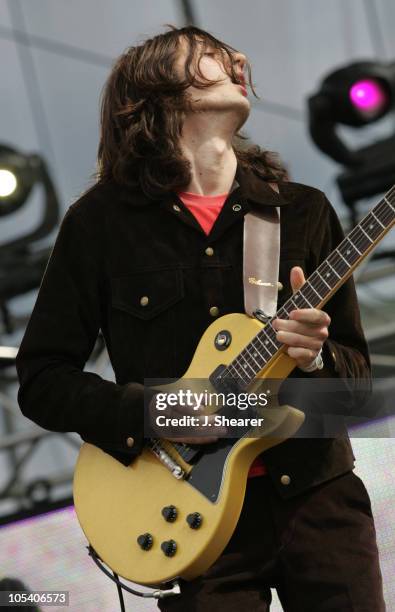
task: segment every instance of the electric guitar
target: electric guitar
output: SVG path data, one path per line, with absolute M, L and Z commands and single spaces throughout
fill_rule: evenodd
M 125 466 L 94 445 L 85 442 L 81 447 L 74 475 L 74 501 L 78 520 L 89 542 L 99 556 L 114 572 L 131 581 L 142 585 L 157 586 L 180 577 L 189 581 L 206 571 L 220 555 L 230 539 L 239 519 L 244 499 L 248 470 L 257 455 L 293 436 L 303 423 L 304 417 L 302 412 L 290 406 L 275 406 L 275 388 L 270 408 L 263 409 L 264 423 L 258 436 L 243 436 L 238 439 L 223 438 L 213 444 L 188 446 L 163 439 L 150 440 L 142 452 L 129 466 Z M 278 342 L 270 320 L 266 323 L 242 313 L 233 313 L 218 318 L 206 330 L 200 340 L 188 370 L 177 382 L 154 388 L 167 393 L 184 386 L 191 387 L 191 381 L 204 380 L 208 391 L 217 392 L 225 375 L 237 377 L 249 393 L 266 383 L 264 379 L 282 381 L 295 368 L 295 361 L 285 353 L 285 346 Z M 275 315 L 284 319 L 295 308 L 321 308 L 348 278 L 359 264 L 395 224 L 395 185 L 308 278 L 303 286 L 285 302 Z

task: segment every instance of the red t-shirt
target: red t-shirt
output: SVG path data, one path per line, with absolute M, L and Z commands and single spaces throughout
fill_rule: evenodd
M 194 216 L 200 224 L 207 236 L 209 234 L 217 218 L 229 193 L 211 196 L 205 196 L 189 192 L 179 192 L 178 196 Z M 265 464 L 259 455 L 251 465 L 248 475 L 250 477 L 263 475 L 267 473 Z

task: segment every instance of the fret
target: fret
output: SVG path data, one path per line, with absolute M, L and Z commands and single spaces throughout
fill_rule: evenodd
M 293 302 L 297 309 L 303 308 L 304 306 L 300 304 L 300 297 L 307 305 L 307 307 L 312 307 L 312 306 L 305 296 L 302 293 L 300 289 L 298 292 L 294 294 L 292 298 L 290 298 L 292 302 Z
M 251 366 L 248 361 L 244 356 L 243 354 L 245 349 L 238 355 L 240 356 L 236 357 L 236 363 L 241 357 L 244 361 L 244 363 L 239 364 L 242 368 L 243 374 L 245 373 L 248 377 L 248 373 L 246 371 L 246 367 L 248 366 L 251 370 L 254 374 L 255 373 L 253 368 Z
M 249 344 L 244 347 L 240 354 L 243 358 L 245 363 L 243 366 L 244 371 L 247 373 L 246 367 L 247 369 L 247 367 L 254 372 L 255 372 L 255 368 L 254 364 L 251 360 L 251 356 L 248 348 Z
M 372 241 L 366 234 L 360 225 L 357 225 L 352 232 L 354 242 L 357 242 L 359 247 L 363 254 L 368 248 L 369 248 L 372 243 Z
M 262 365 L 266 362 L 263 362 L 263 364 L 259 364 L 257 360 L 255 359 L 254 355 L 256 356 L 259 354 L 256 352 L 251 354 L 251 353 L 248 348 L 251 345 L 248 345 L 245 350 L 247 350 L 248 354 L 251 355 L 252 359 L 254 360 L 257 365 L 259 369 L 258 371 L 262 369 Z
M 323 283 L 327 286 L 330 291 L 332 288 L 325 280 L 318 270 L 317 268 L 316 272 L 317 274 L 320 278 Z
M 304 298 L 308 303 L 310 308 L 314 308 L 318 305 L 321 300 L 319 297 L 317 302 L 317 296 L 315 291 L 315 295 L 311 290 L 312 288 L 308 282 L 307 280 L 305 284 L 305 285 L 302 286 L 300 290 Z
M 330 263 L 328 259 L 326 261 L 329 266 L 335 274 L 340 280 L 341 276 L 339 276 L 334 268 Z
M 267 362 L 267 361 L 263 355 L 261 353 L 258 347 L 254 345 L 255 340 L 258 340 L 260 343 L 258 336 L 258 334 L 251 342 L 251 344 L 253 348 L 259 355 L 262 360 L 263 363 L 262 366 L 266 364 Z M 266 348 L 265 350 L 267 350 Z
M 270 355 L 270 359 L 273 356 L 272 349 L 270 345 L 271 344 L 273 344 L 270 339 L 266 335 L 264 330 L 261 330 L 263 331 L 259 333 L 263 335 L 264 340 L 263 342 L 261 341 L 267 351 Z
M 346 261 L 350 265 L 354 264 L 359 258 L 362 254 L 348 237 L 339 245 L 338 250 Z
M 275 342 L 270 337 L 266 330 L 266 327 L 265 330 L 264 329 L 267 338 L 269 339 L 271 343 L 276 349 L 277 351 L 278 347 L 279 346 L 276 346 Z
M 259 332 L 255 338 L 255 339 L 259 339 L 258 340 L 269 355 L 270 359 L 273 355 L 272 354 L 267 347 L 266 345 L 265 347 L 265 343 L 263 343 L 259 337 L 259 336 L 261 332 Z
M 244 383 L 248 385 L 251 379 L 251 377 L 243 371 L 244 372 L 238 371 L 237 373 L 237 377 L 236 379 L 238 387 L 240 382 Z
M 384 225 L 382 224 L 378 218 L 374 213 L 373 210 L 370 214 L 372 215 L 381 226 L 384 229 L 386 229 Z
M 277 333 L 271 325 L 272 324 L 267 324 L 264 330 L 264 334 L 269 341 L 270 341 L 274 348 L 274 353 L 272 348 L 271 347 L 272 356 L 276 353 L 279 348 L 280 348 L 281 344 L 277 339 Z
M 278 349 L 279 345 L 277 342 L 277 339 L 276 334 L 277 334 L 276 330 L 272 327 L 271 322 L 267 324 L 264 330 L 264 331 L 269 338 L 277 347 Z
M 361 225 L 359 227 L 368 239 L 371 242 L 369 243 L 373 243 L 373 242 L 369 236 L 364 230 Z
M 231 370 L 235 370 L 237 376 L 238 374 L 238 373 L 234 365 L 233 366 L 233 362 L 230 362 L 227 368 L 230 374 L 232 374 Z M 226 370 L 221 374 L 222 378 L 226 378 L 225 374 Z
M 357 252 L 360 257 L 362 254 L 356 246 L 357 245 L 354 245 L 350 237 L 347 237 L 346 240 L 347 241 L 350 243 L 352 248 L 354 248 Z M 349 254 L 347 251 L 346 254 Z
M 236 372 L 237 375 L 237 371 L 236 369 L 233 365 L 233 361 L 232 363 L 231 361 L 228 367 L 230 369 L 234 369 Z M 222 375 L 223 377 L 223 374 Z
M 277 340 L 270 337 L 268 333 L 266 331 L 266 336 L 270 341 L 276 350 L 277 352 L 278 350 L 280 346 L 281 345 L 277 344 Z M 274 334 L 276 333 L 275 331 Z
M 388 226 L 393 216 L 392 210 L 388 207 L 388 203 L 384 198 L 380 203 L 380 204 L 376 206 L 374 210 L 376 215 L 379 219 L 384 225 L 386 227 Z
M 262 369 L 262 368 L 256 360 L 254 358 L 252 354 L 251 357 L 254 363 L 253 364 L 253 368 L 252 368 L 255 373 L 256 373 Z M 246 346 L 246 349 L 250 355 L 250 351 L 249 351 Z M 254 364 L 255 362 L 256 366 Z M 257 365 L 257 370 L 256 368 Z
M 395 212 L 395 208 L 394 207 L 391 203 L 387 198 L 388 197 L 384 197 L 385 202 L 389 205 L 393 212 Z
M 333 271 L 328 262 L 325 260 L 326 261 L 322 262 L 317 270 L 317 274 L 318 272 L 324 280 L 324 281 L 332 290 L 334 286 L 335 286 L 337 282 L 336 275 Z
M 289 298 L 282 307 L 283 311 L 284 309 L 285 317 L 281 317 L 279 318 L 289 319 L 289 315 L 292 310 L 296 310 L 294 309 L 298 307 L 296 305 L 292 300 L 292 298 Z M 288 309 L 289 307 L 289 311 Z
M 347 261 L 343 258 L 336 248 L 327 259 L 332 267 L 336 272 L 340 280 L 350 269 L 350 266 Z
M 236 367 L 236 365 L 234 365 L 235 361 L 237 361 L 237 357 L 234 361 L 229 364 L 228 368 L 232 368 L 235 371 L 236 375 L 236 380 L 241 378 L 244 381 L 242 382 L 247 382 L 242 377 L 240 373 Z M 244 372 L 243 373 L 244 375 Z
M 322 298 L 323 299 L 321 295 L 318 293 L 310 281 L 310 284 L 309 281 L 306 281 L 306 284 L 309 284 L 309 288 L 313 289 L 313 290 L 316 294 L 321 302 Z
M 311 284 L 319 295 L 322 300 L 328 292 L 328 288 L 330 289 L 329 285 L 325 282 L 319 273 L 317 269 L 308 279 Z
M 338 248 L 334 250 L 340 255 L 340 256 L 350 269 L 351 266 L 343 256 L 340 252 Z
M 382 228 L 384 228 L 380 222 L 374 217 L 373 213 L 369 213 L 360 223 L 360 225 L 370 236 L 374 241 L 378 238 L 382 232 Z
M 285 307 L 286 305 L 285 303 L 277 312 L 275 316 L 277 318 L 281 318 L 279 319 L 286 318 L 289 316 L 289 312 L 288 312 Z M 285 314 L 285 317 L 281 316 L 284 314 Z

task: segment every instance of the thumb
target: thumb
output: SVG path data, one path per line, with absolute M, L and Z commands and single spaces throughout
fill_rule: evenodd
M 305 282 L 305 278 L 304 273 L 301 267 L 297 266 L 296 266 L 291 269 L 290 276 L 290 281 L 293 293 L 296 293 Z

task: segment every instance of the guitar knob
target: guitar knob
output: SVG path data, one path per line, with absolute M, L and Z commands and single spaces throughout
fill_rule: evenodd
M 174 522 L 176 519 L 178 514 L 177 509 L 174 505 L 170 505 L 163 508 L 161 512 L 166 521 L 170 522 Z
M 144 550 L 148 550 L 152 547 L 153 541 L 153 536 L 149 533 L 144 533 L 146 534 L 142 534 L 137 537 L 137 542 L 142 549 Z
M 161 548 L 165 555 L 169 557 L 173 556 L 176 552 L 177 548 L 177 543 L 173 540 L 168 540 L 170 541 L 165 541 L 161 543 Z
M 195 512 L 188 515 L 186 519 L 191 529 L 197 529 L 201 526 L 203 519 L 202 515 L 198 512 Z

